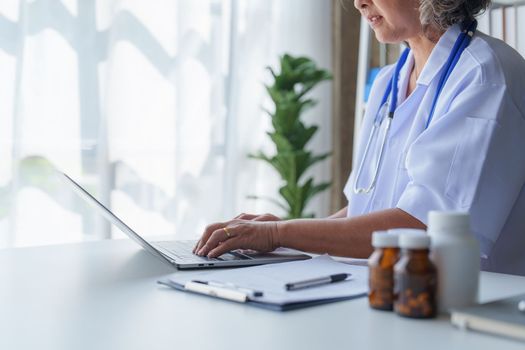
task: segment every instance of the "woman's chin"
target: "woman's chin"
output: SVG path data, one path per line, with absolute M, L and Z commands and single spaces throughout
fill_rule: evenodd
M 393 37 L 387 33 L 383 33 L 381 32 L 375 31 L 375 36 L 378 42 L 382 43 L 383 44 L 399 44 L 401 41 Z

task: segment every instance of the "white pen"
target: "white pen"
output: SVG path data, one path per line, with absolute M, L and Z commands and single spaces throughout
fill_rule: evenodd
M 523 300 L 521 300 L 518 304 L 518 310 L 525 313 L 525 299 Z
M 222 288 L 226 288 L 240 291 L 246 293 L 251 297 L 258 297 L 263 296 L 263 292 L 249 288 L 241 287 L 236 285 L 232 283 L 226 283 L 214 281 L 206 281 L 194 280 L 194 282 L 206 284 L 210 286 L 212 286 Z
M 220 287 L 208 285 L 207 283 L 203 283 L 195 281 L 188 281 L 184 286 L 186 290 L 192 291 L 198 293 L 220 298 L 234 301 L 239 302 L 246 302 L 248 298 L 247 294 L 238 290 L 231 289 Z

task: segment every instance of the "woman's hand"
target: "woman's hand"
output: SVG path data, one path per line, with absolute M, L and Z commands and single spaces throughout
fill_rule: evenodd
M 208 226 L 205 230 L 199 242 L 192 252 L 200 256 L 206 256 L 210 258 L 214 258 L 234 249 L 250 249 L 262 252 L 269 252 L 275 250 L 279 245 L 277 225 L 276 221 L 249 220 L 235 219 L 225 223 L 216 223 Z
M 282 221 L 279 217 L 269 213 L 261 214 L 252 214 L 242 213 L 238 215 L 233 219 L 229 222 L 221 223 L 217 223 L 207 226 L 201 238 L 197 243 L 193 250 L 193 253 L 200 255 L 202 254 L 197 254 L 208 240 L 215 230 L 223 230 L 225 233 L 224 229 L 227 225 L 235 220 L 242 220 L 261 221 L 265 222 L 272 221 Z M 229 230 L 228 228 L 225 229 Z

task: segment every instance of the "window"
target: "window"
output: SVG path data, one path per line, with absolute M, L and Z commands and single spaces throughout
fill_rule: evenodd
M 274 195 L 280 179 L 265 164 L 247 159 L 246 154 L 257 149 L 270 147 L 265 134 L 270 122 L 260 108 L 267 102 L 263 84 L 268 77 L 263 67 L 277 64 L 278 55 L 286 52 L 311 56 L 322 67 L 331 68 L 330 3 L 323 0 L 248 0 L 161 0 L 35 1 L 3 0 L 0 6 L 0 158 L 0 247 L 61 243 L 122 236 L 120 232 L 97 214 L 69 189 L 53 172 L 56 167 L 76 179 L 140 234 L 157 236 L 168 234 L 189 239 L 200 234 L 205 224 L 226 219 L 242 211 L 260 212 L 277 211 L 270 203 L 246 200 L 248 194 Z M 323 151 L 330 149 L 330 87 L 326 84 L 314 92 L 322 103 L 306 117 L 321 125 L 321 131 L 311 146 Z M 318 214 L 326 214 L 328 199 L 326 193 L 313 203 Z M 328 163 L 315 169 L 322 180 L 329 178 Z

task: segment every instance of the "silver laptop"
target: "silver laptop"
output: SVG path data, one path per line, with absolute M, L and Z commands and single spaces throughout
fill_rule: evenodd
M 258 253 L 248 254 L 242 251 L 231 251 L 216 258 L 211 259 L 198 256 L 192 253 L 193 248 L 198 241 L 181 241 L 183 240 L 169 241 L 149 242 L 134 231 L 113 213 L 82 187 L 65 173 L 60 173 L 66 181 L 79 195 L 96 209 L 103 216 L 117 227 L 130 238 L 140 245 L 147 251 L 164 261 L 169 263 L 179 269 L 192 269 L 222 267 L 235 266 L 244 266 L 257 265 L 307 259 L 311 258 L 311 256 L 284 249 L 269 253 Z

